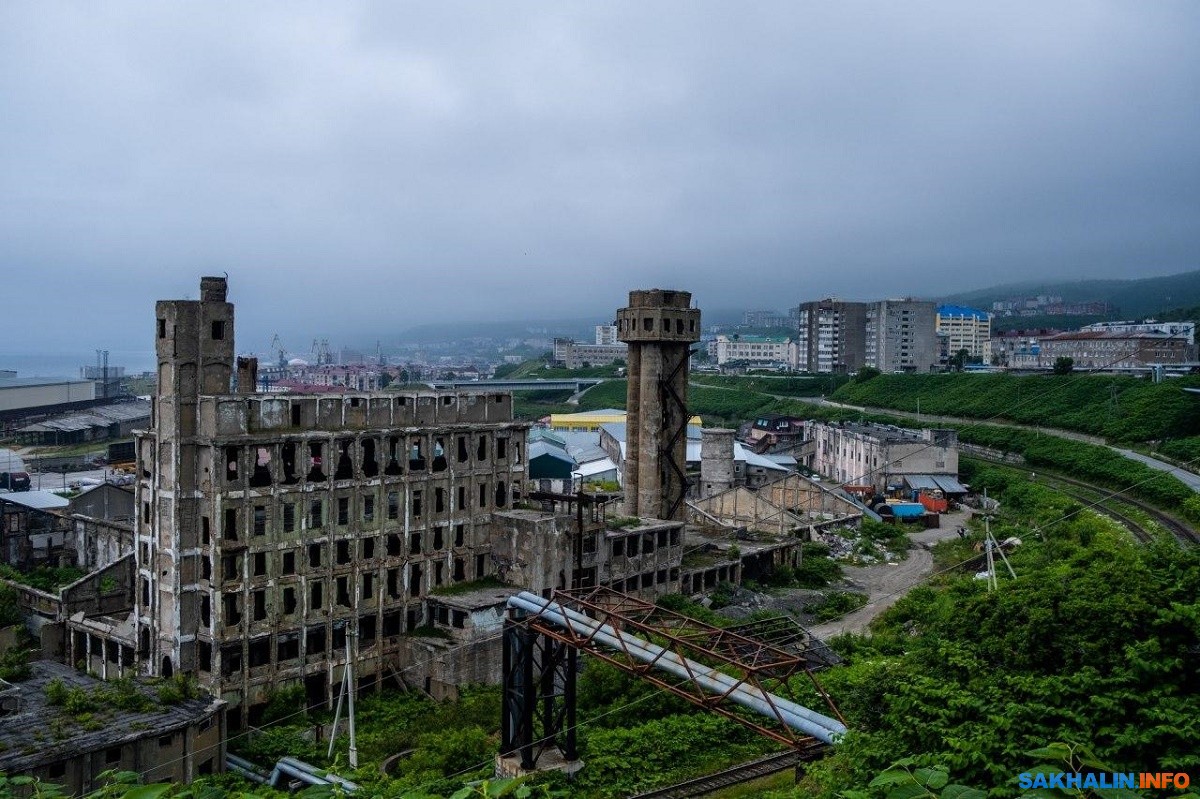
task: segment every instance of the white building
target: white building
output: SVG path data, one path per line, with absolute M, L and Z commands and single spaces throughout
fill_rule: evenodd
M 599 346 L 615 346 L 620 344 L 617 338 L 617 327 L 614 325 L 597 325 L 595 328 L 595 344 Z
M 718 335 L 716 339 L 716 358 L 718 365 L 736 362 L 767 367 L 780 366 L 792 369 L 797 368 L 798 358 L 798 349 L 796 343 L 789 338 L 751 335 Z
M 904 476 L 929 475 L 956 477 L 958 472 L 957 433 L 952 430 L 911 430 L 888 425 L 843 423 L 829 423 L 810 421 L 805 423 L 805 439 L 807 443 L 803 455 L 806 467 L 842 484 L 873 487 L 876 492 L 882 493 Z

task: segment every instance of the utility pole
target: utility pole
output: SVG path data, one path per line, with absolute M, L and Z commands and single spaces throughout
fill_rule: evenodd
M 349 736 L 349 763 L 352 768 L 358 768 L 356 740 L 355 713 L 355 692 L 353 667 L 354 661 L 354 649 L 353 642 L 356 637 L 356 633 L 348 622 L 343 621 L 334 626 L 341 626 L 346 632 L 346 660 L 341 688 L 336 706 L 334 723 L 331 730 L 327 758 L 332 758 L 343 704 L 343 700 L 347 700 L 348 708 Z

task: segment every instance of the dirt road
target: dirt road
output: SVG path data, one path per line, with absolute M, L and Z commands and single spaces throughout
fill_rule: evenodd
M 846 632 L 862 632 L 872 620 L 919 583 L 932 572 L 932 559 L 930 548 L 939 541 L 956 537 L 956 527 L 965 525 L 971 510 L 965 510 L 944 514 L 939 528 L 919 531 L 908 535 L 914 544 L 906 560 L 891 564 L 876 564 L 864 567 L 844 567 L 845 581 L 868 596 L 868 604 L 858 610 L 833 621 L 810 627 L 810 631 L 822 640 Z

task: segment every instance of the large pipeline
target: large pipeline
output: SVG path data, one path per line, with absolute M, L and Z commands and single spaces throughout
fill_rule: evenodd
M 680 656 L 646 640 L 615 629 L 583 614 L 529 592 L 522 592 L 508 599 L 508 607 L 535 614 L 568 630 L 581 631 L 590 639 L 618 651 L 628 652 L 634 659 L 697 684 L 706 691 L 716 696 L 727 696 L 734 702 L 764 716 L 781 721 L 787 726 L 830 744 L 835 743 L 847 730 L 841 722 L 786 699 L 741 682 L 708 666 Z

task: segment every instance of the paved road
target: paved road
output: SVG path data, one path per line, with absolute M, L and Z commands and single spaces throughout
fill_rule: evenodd
M 1127 457 L 1141 462 L 1153 468 L 1168 472 L 1197 492 L 1200 492 L 1200 476 L 1181 468 L 1134 451 L 1113 447 L 1112 448 L 1117 452 Z

